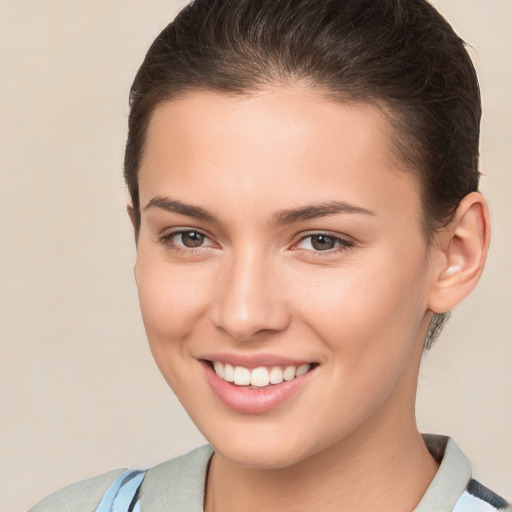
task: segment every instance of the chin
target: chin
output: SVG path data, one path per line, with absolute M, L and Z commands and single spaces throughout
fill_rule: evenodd
M 297 450 L 279 449 L 257 445 L 252 446 L 231 444 L 230 446 L 214 446 L 215 451 L 224 458 L 236 465 L 252 469 L 276 469 L 289 467 L 301 462 L 303 459 Z
M 270 428 L 260 428 L 257 433 L 255 429 L 238 427 L 235 433 L 226 434 L 227 430 L 209 437 L 210 442 L 218 454 L 232 463 L 243 467 L 255 469 L 276 469 L 288 467 L 298 464 L 316 452 L 315 446 L 308 446 L 306 442 L 288 434 L 284 435 Z

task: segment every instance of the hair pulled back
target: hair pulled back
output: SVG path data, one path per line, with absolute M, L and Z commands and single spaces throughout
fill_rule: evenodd
M 206 90 L 238 95 L 249 94 L 271 85 L 297 82 L 339 101 L 376 104 L 385 112 L 393 127 L 390 137 L 403 168 L 415 173 L 421 187 L 424 231 L 428 241 L 435 230 L 451 221 L 461 199 L 478 188 L 479 129 L 481 113 L 480 95 L 476 73 L 462 41 L 443 17 L 425 0 L 195 0 L 181 11 L 153 42 L 135 78 L 130 93 L 129 132 L 125 155 L 124 174 L 133 204 L 136 230 L 141 219 L 137 175 L 144 152 L 145 137 L 152 114 L 159 104 L 193 91 Z M 431 344 L 446 318 L 437 314 L 432 324 L 427 345 Z

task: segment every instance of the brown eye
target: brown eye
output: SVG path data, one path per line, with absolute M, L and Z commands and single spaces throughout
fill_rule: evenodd
M 181 243 L 186 247 L 191 248 L 199 247 L 204 243 L 205 236 L 197 232 L 191 231 L 186 231 L 188 232 L 183 232 L 178 235 L 181 239 Z
M 336 245 L 336 238 L 320 234 L 318 235 L 311 235 L 311 245 L 315 250 L 322 251 L 333 249 Z
M 319 256 L 323 254 L 327 256 L 347 250 L 353 247 L 353 242 L 341 237 L 333 235 L 329 233 L 313 233 L 303 237 L 294 248 L 308 251 Z

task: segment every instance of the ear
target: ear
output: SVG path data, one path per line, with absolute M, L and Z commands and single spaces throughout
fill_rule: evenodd
M 132 202 L 129 202 L 126 207 L 127 211 L 129 217 L 134 230 L 135 239 L 136 245 L 138 241 L 139 228 L 139 224 L 135 210 L 133 205 Z
M 135 214 L 133 204 L 130 202 L 129 202 L 126 207 L 127 212 L 133 227 L 135 228 Z
M 488 207 L 484 197 L 479 192 L 473 192 L 466 196 L 460 203 L 453 221 L 438 236 L 437 245 L 435 249 L 440 257 L 435 273 L 435 279 L 429 299 L 429 309 L 435 313 L 441 313 L 450 310 L 468 296 L 476 285 L 484 267 L 490 240 L 490 224 Z

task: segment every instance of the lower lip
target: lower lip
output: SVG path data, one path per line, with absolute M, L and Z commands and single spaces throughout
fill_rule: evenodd
M 316 367 L 305 374 L 288 381 L 283 381 L 282 383 L 258 389 L 251 389 L 229 383 L 217 376 L 217 375 L 209 363 L 201 361 L 206 374 L 207 379 L 212 389 L 217 396 L 225 405 L 234 410 L 246 414 L 260 414 L 268 412 L 282 405 L 296 395 L 304 386 L 316 372 Z

